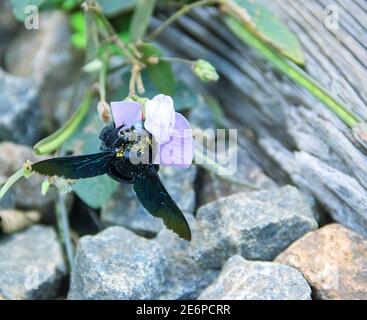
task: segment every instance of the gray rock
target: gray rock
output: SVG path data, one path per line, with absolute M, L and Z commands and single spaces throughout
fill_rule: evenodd
M 55 231 L 50 227 L 37 225 L 30 228 L 23 232 L 0 238 L 0 295 L 7 299 L 47 299 L 56 298 L 59 292 L 62 279 L 66 273 L 62 250 L 57 238 Z
M 156 242 L 142 238 L 122 227 L 112 227 L 107 229 L 95 236 L 86 236 L 80 239 L 78 244 L 74 267 L 72 271 L 70 289 L 68 299 L 128 299 L 155 299 L 159 294 L 163 281 L 165 266 L 165 260 L 161 250 Z
M 75 267 L 72 272 L 69 299 L 196 299 L 202 290 L 208 286 L 218 275 L 218 270 L 206 270 L 200 267 L 190 256 L 190 243 L 180 238 L 164 227 L 155 240 L 147 240 L 138 236 L 122 227 L 111 227 L 94 237 L 83 237 L 78 245 Z M 194 218 L 190 213 L 186 215 L 194 237 L 199 237 L 201 232 L 198 228 Z
M 138 200 L 135 193 L 130 185 L 121 185 L 119 189 L 102 209 L 101 216 L 102 221 L 108 224 L 112 224 L 124 226 L 140 234 L 148 236 L 153 236 L 159 232 L 163 226 L 162 220 L 151 216 L 142 206 Z M 171 195 L 183 212 L 188 213 L 193 213 L 195 206 L 195 198 L 194 183 L 196 175 L 196 167 L 192 166 L 186 170 L 178 169 L 166 166 L 161 168 L 159 172 L 163 183 L 169 191 Z
M 9 45 L 5 57 L 5 66 L 9 73 L 21 77 L 27 78 L 31 77 L 37 85 L 41 85 L 51 78 L 58 78 L 64 79 L 70 75 L 70 65 L 73 60 L 71 48 L 70 36 L 70 32 L 67 15 L 59 11 L 48 11 L 40 13 L 40 26 L 39 30 L 28 30 L 23 28 L 12 41 Z
M 189 242 L 182 239 L 164 227 L 160 232 L 155 240 L 161 248 L 162 248 L 166 265 L 165 277 L 162 291 L 159 299 L 179 300 L 180 299 L 190 300 L 195 299 L 199 296 L 200 292 L 204 289 L 218 276 L 218 270 L 206 270 L 202 268 L 194 261 L 190 255 L 191 246 Z M 200 231 L 196 222 L 196 219 L 191 215 L 187 213 L 186 217 L 191 229 L 193 237 L 200 237 Z
M 0 141 L 5 140 L 11 140 L 15 142 L 27 144 L 32 144 L 36 142 L 40 135 L 40 114 L 36 88 L 33 86 L 31 81 L 13 76 L 0 69 L 0 115 Z
M 82 58 L 74 52 L 70 39 L 70 33 L 69 20 L 68 16 L 60 11 L 45 11 L 40 14 L 40 30 L 27 30 L 23 28 L 12 40 L 7 49 L 5 56 L 5 66 L 9 73 L 21 77 L 32 79 L 33 84 L 37 87 L 39 92 L 41 92 L 39 99 L 39 108 L 43 114 L 42 125 L 46 130 L 52 132 L 67 120 L 73 110 L 71 110 L 72 106 L 79 104 L 82 94 L 78 94 L 77 90 L 80 86 L 81 91 L 85 91 L 84 84 L 80 85 L 80 70 L 82 63 Z M 78 81 L 77 85 L 73 82 Z
M 52 212 L 51 208 L 56 198 L 56 192 L 52 187 L 45 197 L 41 195 L 41 185 L 45 177 L 35 174 L 28 179 L 22 179 L 17 182 L 8 193 L 4 199 L 0 200 L 0 208 L 19 208 L 32 210 L 36 209 L 44 213 Z M 34 156 L 33 150 L 29 147 L 8 142 L 0 143 L 0 181 L 4 181 L 14 173 L 20 169 L 27 160 L 34 162 L 43 158 Z
M 140 237 L 122 227 L 112 227 L 93 237 L 88 236 L 81 239 L 78 246 L 75 266 L 73 271 L 69 299 L 195 299 L 216 277 L 223 263 L 234 253 L 263 258 L 279 253 L 292 241 L 317 225 L 308 206 L 306 199 L 293 187 L 285 187 L 278 190 L 245 194 L 238 194 L 218 201 L 200 209 L 198 222 L 191 214 L 186 214 L 192 233 L 192 242 L 187 242 L 168 230 L 162 229 L 155 239 L 149 240 Z
M 290 244 L 309 231 L 317 228 L 317 223 L 309 206 L 307 199 L 295 188 L 288 185 L 277 190 L 248 193 L 239 193 L 219 200 L 199 208 L 197 216 L 203 236 L 194 238 L 192 244 L 193 248 L 192 255 L 194 259 L 207 268 L 220 268 L 229 257 L 235 254 L 239 254 L 250 260 L 272 260 Z
M 303 277 L 301 273 L 291 267 L 276 263 L 270 262 L 247 261 L 240 256 L 233 256 L 228 260 L 216 281 L 211 285 L 200 295 L 199 300 L 311 300 L 311 290 L 307 282 Z

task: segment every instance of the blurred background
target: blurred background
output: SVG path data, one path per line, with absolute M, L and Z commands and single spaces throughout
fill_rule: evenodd
M 119 185 L 105 176 L 79 181 L 71 186 L 60 179 L 45 193 L 44 177 L 37 175 L 18 181 L 0 200 L 0 299 L 367 299 L 367 209 L 367 164 L 366 151 L 367 89 L 365 80 L 367 76 L 367 4 L 364 0 L 336 1 L 316 0 L 230 1 L 234 6 L 214 2 L 190 1 L 101 0 L 95 1 L 57 0 L 19 1 L 1 0 L 0 8 L 0 185 L 29 160 L 33 162 L 52 154 L 61 155 L 91 153 L 99 150 L 99 133 L 105 124 L 99 102 L 121 101 L 128 95 L 131 66 L 121 46 L 143 63 L 141 78 L 146 91 L 139 96 L 151 98 L 160 93 L 172 95 L 177 112 L 184 113 L 199 136 L 207 129 L 237 129 L 236 149 L 227 151 L 237 158 L 237 170 L 232 176 L 218 176 L 218 168 L 226 164 L 215 162 L 193 165 L 186 171 L 163 166 L 159 173 L 167 189 L 185 214 L 193 231 L 193 240 L 188 244 L 166 229 L 161 220 L 150 216 L 137 200 L 129 185 Z M 219 74 L 219 80 L 208 82 L 202 74 L 192 71 L 199 58 L 210 62 Z M 155 35 L 154 31 L 182 8 L 190 8 Z M 50 148 L 57 141 L 57 148 Z

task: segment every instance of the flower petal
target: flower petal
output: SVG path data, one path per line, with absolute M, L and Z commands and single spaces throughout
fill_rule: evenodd
M 168 142 L 173 129 L 175 125 L 175 115 L 173 99 L 171 97 L 161 94 L 156 96 L 151 100 L 148 101 L 145 106 L 145 124 L 144 122 L 145 129 L 149 131 L 160 144 Z
M 163 144 L 161 144 L 160 149 L 155 162 L 164 165 L 168 165 L 177 167 L 182 168 L 187 168 L 191 165 L 193 157 L 194 144 L 191 126 L 185 117 L 178 113 L 175 113 L 175 126 L 173 130 L 169 141 Z
M 126 127 L 130 127 L 137 121 L 141 119 L 141 104 L 137 102 L 131 101 L 120 101 L 118 102 L 111 102 L 111 107 L 112 113 L 116 128 L 123 126 Z

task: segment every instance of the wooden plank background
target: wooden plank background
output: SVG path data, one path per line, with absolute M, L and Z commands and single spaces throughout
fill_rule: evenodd
M 203 58 L 213 63 L 221 74 L 221 80 L 215 85 L 209 86 L 209 91 L 218 98 L 224 108 L 230 128 L 239 128 L 239 143 L 262 171 L 279 185 L 291 182 L 315 197 L 321 205 L 333 219 L 367 236 L 367 163 L 366 150 L 350 129 L 346 126 L 330 111 L 307 91 L 295 85 L 277 71 L 254 51 L 235 38 L 226 28 L 215 8 L 201 8 L 182 18 L 173 26 L 164 32 L 159 38 L 172 52 L 191 59 Z M 334 1 L 316 0 L 277 0 L 264 2 L 298 35 L 305 53 L 307 72 L 362 119 L 367 121 L 367 0 L 338 0 Z M 325 25 L 329 5 L 339 14 L 337 29 L 328 29 Z M 158 25 L 166 14 L 160 12 L 152 24 L 153 28 Z M 363 125 L 357 131 L 367 136 L 367 131 Z

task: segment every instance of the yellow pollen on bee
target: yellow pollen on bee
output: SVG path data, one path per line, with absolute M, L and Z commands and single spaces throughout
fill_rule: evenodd
M 119 157 L 117 158 L 122 157 L 124 156 L 124 151 L 120 149 L 116 152 L 116 157 Z

